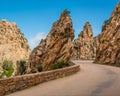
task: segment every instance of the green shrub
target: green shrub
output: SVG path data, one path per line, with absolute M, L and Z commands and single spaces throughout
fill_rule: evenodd
M 37 65 L 37 69 L 39 72 L 43 71 L 43 68 L 40 64 L 38 67 Z
M 5 75 L 3 73 L 0 73 L 0 78 L 1 78 Z
M 70 37 L 70 35 L 71 34 L 67 33 L 63 35 L 63 39 L 64 38 Z
M 70 66 L 68 62 L 60 61 L 58 62 L 57 63 L 53 65 L 51 69 L 55 70 L 56 69 L 62 68 Z
M 93 52 L 94 52 L 94 48 L 91 44 L 90 46 L 90 50 Z
M 82 30 L 78 36 L 79 37 L 83 37 L 83 32 Z
M 1 77 L 5 76 L 8 77 L 12 76 L 13 72 L 14 72 L 13 63 L 12 61 L 4 60 L 3 63 L 2 67 L 3 69 L 3 74 L 2 72 Z
M 109 25 L 110 23 L 110 18 L 109 20 L 105 20 L 104 23 L 104 25 Z
M 120 14 L 120 10 L 117 10 L 115 13 L 115 15 Z
M 20 65 L 20 69 L 21 75 L 25 72 L 26 68 L 26 61 L 22 60 L 21 59 L 19 63 Z
M 112 18 L 109 19 L 104 21 L 103 25 L 102 26 L 102 31 L 106 30 L 106 28 L 109 24 L 110 25 Z
M 70 16 L 69 13 L 70 15 L 70 10 L 69 12 L 66 8 L 63 13 L 63 16 Z

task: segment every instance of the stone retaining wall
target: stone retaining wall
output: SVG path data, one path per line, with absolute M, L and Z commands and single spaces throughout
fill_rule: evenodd
M 29 87 L 39 84 L 43 82 L 49 81 L 55 79 L 64 77 L 70 75 L 79 71 L 80 69 L 79 65 L 75 65 L 68 67 L 55 70 L 43 72 L 31 74 L 28 74 L 20 76 L 12 77 L 10 78 L 0 79 L 0 96 L 2 96 L 6 94 L 7 94 L 20 90 L 22 90 Z

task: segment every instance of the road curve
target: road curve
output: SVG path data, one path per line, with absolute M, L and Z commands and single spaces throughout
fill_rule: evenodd
M 19 91 L 12 94 L 6 96 L 120 96 L 120 68 L 108 66 L 103 65 L 93 64 L 92 61 L 84 61 L 76 60 L 74 61 L 76 64 L 80 64 L 80 66 L 81 70 L 75 74 L 67 77 L 62 78 L 47 82 L 41 84 L 30 88 L 25 90 Z

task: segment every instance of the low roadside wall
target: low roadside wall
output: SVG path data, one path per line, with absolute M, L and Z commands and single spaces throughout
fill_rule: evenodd
M 0 79 L 0 96 L 5 96 L 3 95 L 7 94 L 20 90 L 24 90 L 22 89 L 28 88 L 35 85 L 48 81 L 55 79 L 64 77 L 70 75 L 71 75 L 79 71 L 80 69 L 79 65 L 72 65 L 72 66 L 59 69 L 55 70 L 48 71 L 37 73 L 32 74 L 28 74 L 20 76 L 13 77 L 9 78 Z

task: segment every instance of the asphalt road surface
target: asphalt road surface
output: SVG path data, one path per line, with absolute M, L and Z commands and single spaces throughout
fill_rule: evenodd
M 74 62 L 77 64 L 79 64 L 81 69 L 80 70 L 80 71 L 73 75 L 58 79 L 43 83 L 36 86 L 32 87 L 31 88 L 16 92 L 6 96 L 120 96 L 120 68 L 109 66 L 101 65 L 97 64 L 93 64 L 92 61 L 84 61 L 76 60 L 72 62 Z

